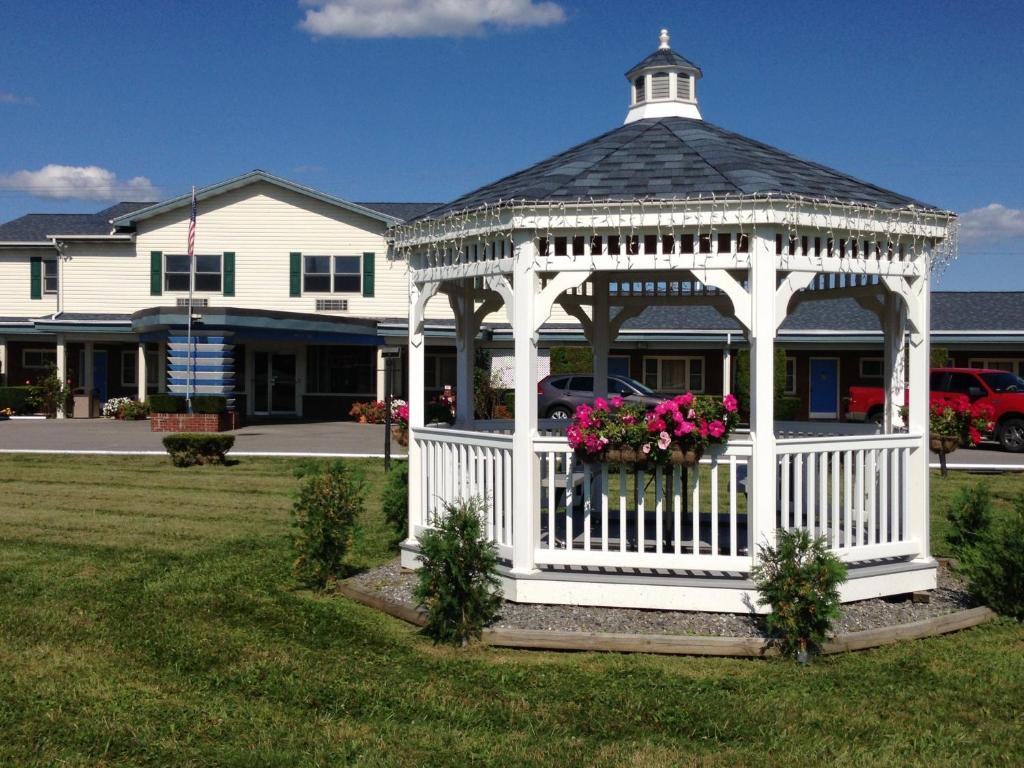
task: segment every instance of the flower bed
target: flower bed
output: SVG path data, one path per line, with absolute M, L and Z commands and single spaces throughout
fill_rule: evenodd
M 639 465 L 695 464 L 710 445 L 725 443 L 737 421 L 738 402 L 731 393 L 721 399 L 695 396 L 691 391 L 659 403 L 651 408 L 626 402 L 621 397 L 597 398 L 592 405 L 579 405 L 567 431 L 568 442 L 582 461 L 593 462 L 627 463 Z

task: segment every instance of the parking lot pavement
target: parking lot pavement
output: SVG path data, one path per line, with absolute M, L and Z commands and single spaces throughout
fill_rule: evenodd
M 17 451 L 163 453 L 162 439 L 166 433 L 151 433 L 148 421 L 125 422 L 106 419 L 27 420 L 14 419 L 0 422 L 0 451 L 7 452 Z M 234 453 L 301 455 L 383 455 L 385 434 L 383 425 L 363 425 L 352 422 L 288 422 L 283 423 L 251 424 L 230 433 L 236 437 Z M 392 455 L 404 456 L 406 451 L 391 441 Z

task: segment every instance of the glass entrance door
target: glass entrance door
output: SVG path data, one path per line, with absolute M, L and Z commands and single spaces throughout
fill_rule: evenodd
M 253 385 L 254 413 L 262 415 L 285 414 L 296 414 L 296 357 L 294 353 L 254 351 Z

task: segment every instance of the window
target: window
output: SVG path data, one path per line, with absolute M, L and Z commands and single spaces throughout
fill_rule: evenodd
M 328 345 L 310 345 L 307 350 L 307 394 L 342 394 L 375 396 L 376 388 L 376 349 L 371 347 L 334 346 Z
M 639 77 L 634 80 L 634 99 L 635 103 L 645 102 L 645 82 L 643 77 Z
M 572 391 L 584 392 L 589 393 L 593 393 L 594 389 L 594 380 L 592 375 L 590 376 L 574 376 L 571 380 L 569 388 Z
M 866 379 L 881 379 L 883 376 L 883 358 L 860 358 L 859 364 L 860 368 L 860 377 Z
M 359 256 L 303 255 L 303 291 L 311 293 L 354 293 L 361 291 L 361 260 Z
M 563 378 L 553 379 L 548 382 L 548 385 L 554 388 L 561 390 L 565 389 L 569 379 L 564 377 Z
M 134 387 L 137 383 L 137 350 L 121 350 L 121 385 L 127 387 Z M 146 350 L 146 372 L 147 386 L 158 386 L 158 361 L 156 351 Z
M 440 390 L 447 386 L 454 388 L 457 376 L 456 363 L 456 356 L 452 354 L 426 354 L 424 361 L 424 385 L 426 390 Z
M 969 367 L 974 368 L 981 368 L 1004 371 L 1013 373 L 1019 376 L 1024 374 L 1024 360 L 1018 359 L 993 359 L 989 358 L 981 359 L 971 358 L 968 363 Z
M 795 357 L 787 357 L 785 361 L 785 376 L 784 393 L 788 395 L 796 395 L 796 375 L 797 362 Z
M 982 373 L 980 376 L 993 392 L 1000 394 L 1005 393 L 1015 393 L 1024 392 L 1024 381 L 1014 374 L 1007 372 L 1001 372 L 999 373 Z
M 55 349 L 51 350 L 43 349 L 25 349 L 22 353 L 22 367 L 28 369 L 41 369 L 46 368 L 50 365 L 56 365 L 57 358 Z
M 644 357 L 644 384 L 654 390 L 665 392 L 689 392 L 700 393 L 704 391 L 704 359 L 700 357 Z
M 221 255 L 205 255 L 195 254 L 195 290 L 202 292 L 220 292 L 222 279 L 221 264 Z M 169 291 L 189 291 L 189 258 L 187 254 L 181 255 L 166 254 L 165 259 L 164 290 Z
M 43 285 L 43 292 L 46 294 L 56 294 L 58 291 L 59 280 L 58 275 L 58 263 L 56 259 L 43 261 L 44 274 Z
M 963 394 L 969 394 L 971 390 L 981 388 L 981 384 L 975 376 L 971 374 L 956 372 L 951 372 L 949 381 L 945 391 Z

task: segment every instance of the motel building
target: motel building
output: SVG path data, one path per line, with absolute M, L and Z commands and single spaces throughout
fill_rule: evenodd
M 400 345 L 398 394 L 406 394 L 410 276 L 406 249 L 394 247 L 394 232 L 410 222 L 448 221 L 454 212 L 537 195 L 562 203 L 589 197 L 606 201 L 599 212 L 608 220 L 625 214 L 625 203 L 697 195 L 722 201 L 736 195 L 790 192 L 900 206 L 914 202 L 702 122 L 696 90 L 703 72 L 670 48 L 660 47 L 629 72 L 627 123 L 607 134 L 446 206 L 436 203 L 350 202 L 257 170 L 197 190 L 194 392 L 228 394 L 243 418 L 345 419 L 353 402 L 384 397 L 382 345 Z M 98 400 L 187 390 L 188 262 L 186 252 L 191 193 L 158 202 L 123 202 L 89 214 L 28 214 L 0 226 L 0 383 L 20 386 L 55 364 L 76 390 L 92 391 Z M 736 318 L 722 290 L 696 280 L 673 283 L 691 302 L 658 295 L 624 303 L 615 312 L 604 366 L 664 392 L 722 393 L 733 388 L 741 353 L 750 348 L 750 331 Z M 794 301 L 779 328 L 775 347 L 785 350 L 785 393 L 797 401 L 796 418 L 843 419 L 843 397 L 851 384 L 883 386 L 884 336 L 871 296 L 841 295 L 828 302 Z M 950 363 L 1024 371 L 1024 293 L 937 292 L 931 295 L 931 346 L 947 350 Z M 428 397 L 457 384 L 456 297 L 426 303 L 422 330 L 425 344 L 423 386 Z M 551 349 L 592 345 L 593 306 L 583 297 L 562 297 L 539 327 L 535 377 L 549 374 Z M 512 389 L 516 383 L 514 328 L 501 304 L 480 318 L 474 345 L 490 350 L 495 384 Z M 739 229 L 713 223 L 675 232 L 674 247 L 709 258 L 734 246 Z M 778 255 L 815 258 L 829 245 L 827 232 L 780 236 Z M 635 222 L 612 235 L 625 250 L 663 249 L 671 227 L 642 232 Z M 582 236 L 554 233 L 541 244 L 552 257 L 588 258 Z M 614 288 L 624 296 L 645 294 L 643 281 L 619 281 Z M 864 250 L 864 238 L 853 237 L 832 247 Z

